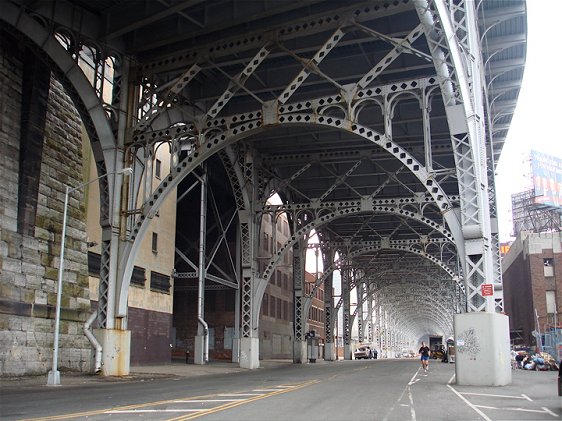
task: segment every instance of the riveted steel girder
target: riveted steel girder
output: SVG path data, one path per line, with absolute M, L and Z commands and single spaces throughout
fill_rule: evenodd
M 455 292 L 457 306 L 465 292 L 470 312 L 485 307 L 478 286 L 486 280 L 500 286 L 492 170 L 506 136 L 522 76 L 525 37 L 524 6 L 493 0 L 480 3 L 442 0 L 271 2 L 226 1 L 223 8 L 209 1 L 149 2 L 144 9 L 119 0 L 35 2 L 8 0 L 1 15 L 2 29 L 14 30 L 48 60 L 71 94 L 82 114 L 100 170 L 118 171 L 125 165 L 134 167 L 134 175 L 126 180 L 126 200 L 120 199 L 120 184 L 111 182 L 103 195 L 106 244 L 102 260 L 107 271 L 107 320 L 127 315 L 128 284 L 139 246 L 162 202 L 203 163 L 220 156 L 234 199 L 240 232 L 241 336 L 250 337 L 257 324 L 259 304 L 268 279 L 285 252 L 302 244 L 314 229 L 333 262 L 336 252 L 347 260 L 336 268 L 344 271 L 347 291 L 361 284 L 367 301 L 375 285 L 397 282 L 402 265 L 416 268 L 415 276 L 424 279 L 436 270 L 457 285 Z M 261 216 L 287 214 L 292 233 L 260 273 L 256 263 Z M 385 306 L 386 321 L 404 332 L 411 314 L 398 294 L 393 309 Z M 156 151 L 170 150 L 170 170 L 154 188 Z M 283 205 L 268 205 L 267 199 L 278 193 Z M 432 316 L 420 310 L 420 317 L 436 322 Z M 378 267 L 385 276 L 373 277 Z M 383 314 L 379 303 L 373 312 Z M 482 41 L 491 48 L 483 52 Z

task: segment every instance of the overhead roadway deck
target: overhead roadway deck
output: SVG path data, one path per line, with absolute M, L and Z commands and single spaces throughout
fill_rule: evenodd
M 251 338 L 258 319 L 261 295 L 274 269 L 288 248 L 295 250 L 295 341 L 304 340 L 306 297 L 302 297 L 302 258 L 312 228 L 319 235 L 321 252 L 341 257 L 334 268 L 342 271 L 345 295 L 353 285 L 393 314 L 395 330 L 417 337 L 433 333 L 452 334 L 452 314 L 465 311 L 502 310 L 493 173 L 511 123 L 524 71 L 526 52 L 526 5 L 522 0 L 450 1 L 397 0 L 391 1 L 235 1 L 168 0 L 148 1 L 98 0 L 53 1 L 10 0 L 1 19 L 39 47 L 70 89 L 85 122 L 99 167 L 109 172 L 134 163 L 135 175 L 131 190 L 138 195 L 138 204 L 129 204 L 128 237 L 121 266 L 107 278 L 129 279 L 138 245 L 163 198 L 204 161 L 223 164 L 238 210 L 242 235 L 241 276 L 237 281 L 242 291 L 241 338 Z M 292 237 L 260 268 L 252 255 L 260 236 L 253 216 L 286 212 L 292 225 Z M 151 177 L 152 165 L 148 165 L 153 149 L 164 143 L 171 145 L 175 166 L 155 191 L 143 191 L 142 179 Z M 94 95 L 81 86 L 70 62 L 88 54 L 99 79 L 115 82 L 114 92 Z M 107 328 L 126 315 L 127 282 L 117 280 L 114 301 L 100 303 Z M 492 280 L 497 289 L 492 307 L 479 294 L 479 284 Z M 55 33 L 67 50 L 66 56 L 50 45 L 45 36 Z M 140 96 L 121 97 L 125 86 L 139 90 Z M 275 192 L 282 198 L 282 205 L 265 204 Z M 351 318 L 349 296 L 340 303 Z M 429 306 L 440 310 L 441 318 L 423 310 Z M 119 198 L 111 185 L 108 198 Z M 112 70 L 104 64 L 108 57 L 113 61 Z M 108 109 L 112 119 L 102 122 Z

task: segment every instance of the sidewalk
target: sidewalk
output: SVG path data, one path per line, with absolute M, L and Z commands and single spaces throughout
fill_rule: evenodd
M 60 372 L 61 386 L 74 386 L 93 383 L 115 382 L 142 381 L 155 378 L 192 377 L 219 374 L 227 374 L 246 371 L 249 369 L 241 368 L 236 363 L 217 361 L 212 361 L 205 365 L 187 364 L 178 360 L 168 364 L 160 365 L 139 366 L 131 367 L 129 375 L 118 377 L 105 377 L 98 375 L 62 371 Z M 0 378 L 0 389 L 4 391 L 13 388 L 18 388 L 35 387 L 47 384 L 47 375 L 31 376 L 7 377 Z M 260 361 L 260 368 L 271 368 L 286 365 L 290 365 L 294 362 L 288 360 L 264 360 Z

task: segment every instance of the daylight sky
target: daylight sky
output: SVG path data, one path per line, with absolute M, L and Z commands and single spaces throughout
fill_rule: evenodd
M 527 57 L 523 81 L 514 117 L 496 171 L 496 186 L 498 201 L 498 214 L 500 234 L 500 241 L 509 241 L 512 230 L 511 209 L 511 194 L 522 191 L 531 186 L 531 180 L 524 175 L 529 173 L 529 154 L 532 149 L 562 158 L 562 138 L 557 126 L 562 118 L 561 110 L 562 86 L 558 79 L 560 72 L 560 49 L 556 41 L 559 36 L 562 12 L 562 0 L 527 0 L 527 21 L 528 29 Z

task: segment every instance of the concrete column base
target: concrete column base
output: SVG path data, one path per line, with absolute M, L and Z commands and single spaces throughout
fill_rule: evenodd
M 233 339 L 232 352 L 232 362 L 235 363 L 239 363 L 240 359 L 239 357 L 240 355 L 240 340 L 239 338 L 235 338 Z
M 205 342 L 205 336 L 203 335 L 196 335 L 195 337 L 194 348 L 194 364 L 203 365 L 207 363 L 208 361 L 208 355 L 206 359 L 204 354 Z
M 254 369 L 259 368 L 259 338 L 240 338 L 240 367 L 243 368 Z
M 329 361 L 336 361 L 337 359 L 336 351 L 334 343 L 325 343 L 324 350 L 324 360 Z
M 102 347 L 102 376 L 125 376 L 130 374 L 130 354 L 131 332 L 128 330 L 104 329 L 94 329 L 94 335 Z
M 307 362 L 308 362 L 307 357 L 307 342 L 305 341 L 294 341 L 293 346 L 293 362 L 297 364 L 303 364 Z
M 351 344 L 344 344 L 344 360 L 351 360 L 353 359 L 352 355 L 354 350 Z
M 507 316 L 499 313 L 479 312 L 456 314 L 454 318 L 455 342 L 455 361 L 456 383 L 460 385 L 481 386 L 503 386 L 511 383 L 512 379 L 510 350 L 509 321 Z

